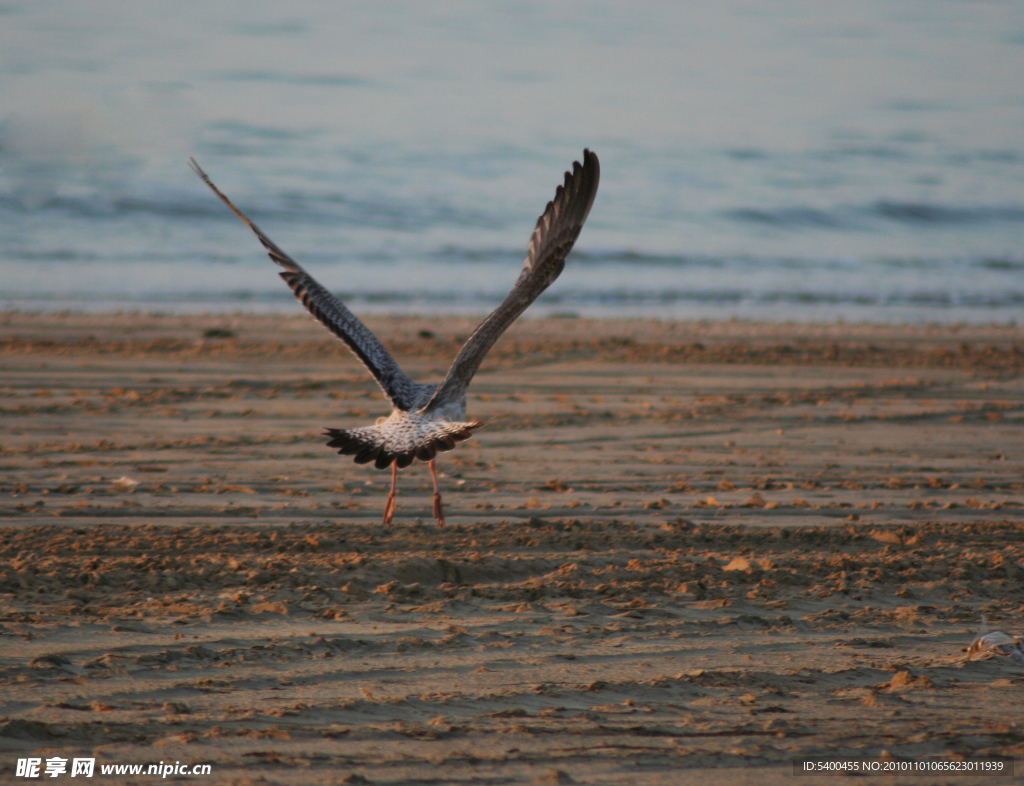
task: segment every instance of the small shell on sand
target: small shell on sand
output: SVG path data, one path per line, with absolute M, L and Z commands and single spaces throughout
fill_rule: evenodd
M 968 660 L 972 660 L 976 654 L 985 657 L 997 654 L 1011 658 L 1014 662 L 1024 666 L 1024 636 L 1013 636 L 1001 631 L 993 631 L 977 637 L 971 644 L 967 651 Z

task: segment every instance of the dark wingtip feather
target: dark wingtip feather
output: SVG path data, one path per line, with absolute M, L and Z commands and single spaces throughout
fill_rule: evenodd
M 378 445 L 368 445 L 356 455 L 354 461 L 359 464 L 365 464 L 376 460 L 382 451 L 382 447 Z
M 410 452 L 404 454 L 398 455 L 395 461 L 397 463 L 398 469 L 403 469 L 411 465 L 416 456 L 415 452 Z
M 326 444 L 330 447 L 339 449 L 339 454 L 351 455 L 362 450 L 365 445 L 360 441 L 356 439 L 348 431 L 334 429 L 330 429 L 324 435 L 332 437 Z

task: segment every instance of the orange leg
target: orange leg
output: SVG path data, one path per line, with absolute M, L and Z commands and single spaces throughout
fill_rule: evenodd
M 397 462 L 392 462 L 392 483 L 390 492 L 388 496 L 384 511 L 383 522 L 385 526 L 390 527 L 395 509 L 396 488 L 397 480 Z
M 445 524 L 445 520 L 441 496 L 439 492 L 434 460 L 430 460 L 428 463 L 432 478 L 434 487 L 433 514 L 438 523 L 440 528 L 444 528 Z

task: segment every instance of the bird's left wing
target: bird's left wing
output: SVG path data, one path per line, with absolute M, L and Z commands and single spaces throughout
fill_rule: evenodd
M 192 169 L 228 207 L 233 213 L 253 231 L 266 249 L 271 259 L 285 269 L 280 275 L 310 314 L 347 345 L 371 373 L 396 408 L 406 411 L 416 403 L 416 384 L 402 371 L 393 357 L 370 330 L 335 296 L 328 291 L 271 240 L 218 189 L 194 159 L 190 159 Z
M 462 396 L 487 353 L 501 335 L 545 289 L 553 283 L 564 267 L 565 260 L 580 232 L 592 206 L 599 185 L 600 170 L 597 155 L 585 148 L 582 163 L 574 162 L 572 172 L 566 172 L 563 185 L 558 186 L 555 196 L 538 219 L 529 243 L 527 254 L 521 274 L 504 301 L 481 323 L 462 348 L 443 382 L 423 410 L 425 414 L 441 408 Z

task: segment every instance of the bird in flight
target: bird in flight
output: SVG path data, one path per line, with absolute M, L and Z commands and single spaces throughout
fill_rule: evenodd
M 507 328 L 557 279 L 591 209 L 600 182 L 598 156 L 585 148 L 582 165 L 576 161 L 539 218 L 530 240 L 523 269 L 507 297 L 474 331 L 459 352 L 444 380 L 438 385 L 418 383 L 409 378 L 377 338 L 346 306 L 273 242 L 218 189 L 194 159 L 189 159 L 193 170 L 262 243 L 272 260 L 285 270 L 279 274 L 310 314 L 350 348 L 376 380 L 393 407 L 391 415 L 361 429 L 327 429 L 328 445 L 361 464 L 373 462 L 377 470 L 391 468 L 392 482 L 382 521 L 389 526 L 394 514 L 398 470 L 406 468 L 416 459 L 428 462 L 434 486 L 433 514 L 441 528 L 445 523 L 434 460 L 436 453 L 451 450 L 484 423 L 465 420 L 466 390 L 487 353 Z

